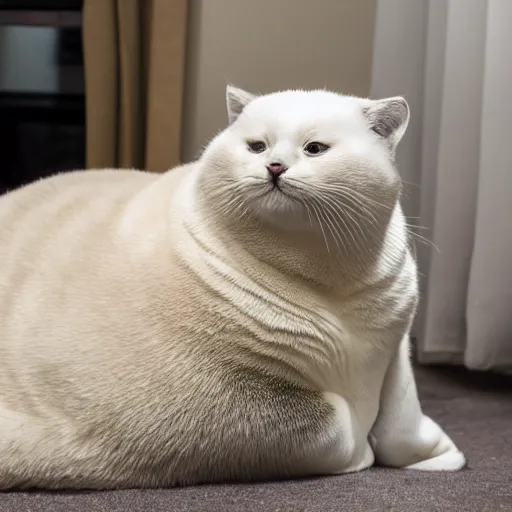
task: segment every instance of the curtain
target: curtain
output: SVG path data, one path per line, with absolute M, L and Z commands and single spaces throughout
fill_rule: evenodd
M 181 122 L 187 6 L 187 0 L 84 0 L 83 15 L 83 32 L 86 97 L 86 156 L 88 168 L 103 168 L 107 167 L 138 168 L 154 171 L 164 171 L 180 162 Z
M 509 98 L 512 91 L 512 0 L 378 0 L 374 51 L 372 97 L 404 95 L 411 105 L 412 122 L 397 156 L 397 165 L 405 183 L 404 209 L 415 232 L 432 242 L 426 245 L 417 240 L 416 248 L 421 276 L 421 305 L 413 333 L 417 343 L 417 356 L 420 363 L 455 363 L 479 370 L 512 371 L 512 103 Z

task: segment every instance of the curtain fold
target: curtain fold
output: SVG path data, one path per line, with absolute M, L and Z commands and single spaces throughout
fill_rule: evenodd
M 512 34 L 510 27 L 512 16 L 512 2 L 505 0 L 497 1 L 489 1 L 486 22 L 485 61 L 482 104 L 479 173 L 475 227 L 476 238 L 473 250 L 467 304 L 467 346 L 465 361 L 467 366 L 477 368 L 490 368 L 495 367 L 504 371 L 512 371 L 512 143 L 512 103 L 508 99 L 512 90 Z
M 84 0 L 83 15 L 83 27 L 86 97 L 86 139 L 88 168 L 104 168 L 108 167 L 137 168 L 162 172 L 180 162 L 181 126 L 187 7 L 187 0 Z
M 436 247 L 416 244 L 421 274 L 422 301 L 414 330 L 420 362 L 464 363 L 472 369 L 507 371 L 512 370 L 512 213 L 512 146 L 507 140 L 512 132 L 512 104 L 505 99 L 512 88 L 512 59 L 504 54 L 512 48 L 512 34 L 507 24 L 512 18 L 512 2 L 508 0 L 438 0 L 434 1 L 380 0 L 378 4 L 374 59 L 372 97 L 402 94 L 408 99 L 415 119 L 398 155 L 398 167 L 406 182 L 405 212 L 423 229 L 419 232 L 433 242 Z M 411 189 L 410 182 L 420 186 Z

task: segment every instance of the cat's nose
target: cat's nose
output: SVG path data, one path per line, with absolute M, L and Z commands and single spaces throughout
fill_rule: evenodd
M 267 169 L 270 174 L 274 177 L 280 176 L 282 174 L 288 169 L 283 163 L 278 162 L 274 162 L 267 165 Z

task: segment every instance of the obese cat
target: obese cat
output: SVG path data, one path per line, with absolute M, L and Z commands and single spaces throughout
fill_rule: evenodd
M 421 411 L 409 358 L 409 332 L 418 300 L 416 266 L 408 246 L 408 235 L 400 204 L 401 182 L 393 163 L 396 148 L 407 127 L 410 109 L 401 97 L 373 101 L 324 91 L 286 91 L 257 97 L 234 87 L 227 87 L 228 127 L 211 141 L 198 161 L 159 175 L 135 171 L 107 170 L 69 173 L 39 181 L 0 198 L 0 488 L 97 488 L 155 487 L 345 473 L 362 470 L 375 463 L 399 468 L 425 470 L 461 470 L 466 460 L 445 432 Z

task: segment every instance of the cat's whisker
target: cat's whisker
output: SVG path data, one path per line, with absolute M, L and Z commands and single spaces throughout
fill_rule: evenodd
M 372 219 L 373 223 L 377 224 L 378 222 L 377 218 L 373 214 L 369 209 L 367 205 L 366 205 L 359 199 L 350 194 L 350 192 L 346 191 L 345 193 L 344 191 L 342 196 L 344 200 L 347 200 L 351 202 L 351 203 L 354 207 L 358 207 L 367 215 Z
M 312 226 L 313 228 L 313 222 L 310 210 L 308 206 L 306 201 L 299 199 L 299 200 L 303 205 L 305 208 L 307 212 L 311 228 Z
M 441 253 L 439 247 L 430 240 L 408 229 L 408 233 L 419 242 L 432 247 L 439 253 Z
M 388 210 L 392 210 L 393 207 L 383 204 L 359 192 L 344 185 L 340 184 L 319 184 L 315 183 L 313 186 L 324 189 L 330 192 L 336 191 L 341 192 L 347 195 L 353 195 L 358 197 L 362 200 Z M 304 185 L 308 185 L 305 182 Z
M 239 213 L 241 217 L 244 217 L 247 210 L 246 208 L 243 200 L 239 200 L 238 203 L 237 207 L 235 209 L 235 213 Z
M 390 211 L 394 208 L 388 205 L 385 205 L 371 198 L 352 189 L 345 187 L 340 187 L 339 191 L 343 193 L 347 197 L 351 197 L 355 201 L 356 199 L 359 200 L 360 204 L 364 204 L 367 207 L 371 205 Z
M 349 197 L 356 201 L 356 200 L 361 204 L 367 207 L 370 206 L 374 206 L 389 211 L 393 210 L 394 206 L 393 207 L 379 202 L 361 193 L 349 188 L 345 187 L 340 187 L 340 191 L 346 196 L 344 197 Z
M 411 182 L 401 179 L 401 182 L 406 185 L 408 186 L 412 186 L 417 188 L 421 188 L 421 185 L 416 183 Z
M 309 203 L 313 210 L 320 226 L 322 233 L 326 246 L 327 252 L 330 253 L 330 249 L 329 246 L 323 225 L 318 212 L 313 203 Z
M 327 185 L 322 183 L 308 183 L 298 178 L 294 178 L 289 180 L 292 184 L 294 182 L 301 185 L 305 188 L 312 189 L 312 188 L 329 193 L 331 197 L 335 191 L 339 193 L 338 197 L 341 196 L 346 199 L 351 200 L 353 205 L 358 204 L 365 209 L 368 214 L 372 217 L 375 222 L 377 222 L 377 220 L 373 214 L 368 208 L 370 206 L 376 206 L 388 210 L 392 210 L 392 207 L 383 204 L 359 192 L 340 184 L 331 184 Z
M 234 180 L 225 180 L 224 186 L 217 189 L 212 195 L 220 201 L 219 207 L 225 214 L 229 214 L 231 215 L 236 214 L 243 218 L 247 217 L 249 211 L 244 196 L 241 192 L 247 192 L 247 183 Z M 255 188 L 259 189 L 259 187 L 251 187 Z
M 366 220 L 364 214 L 366 210 L 364 210 L 362 215 L 349 206 L 337 199 L 335 201 L 341 211 L 345 213 L 356 225 L 361 234 L 366 241 L 368 241 L 364 231 L 357 221 L 352 217 L 349 212 L 351 212 L 358 217 L 362 217 L 362 221 Z M 372 218 L 376 221 L 376 220 L 372 215 Z
M 330 214 L 332 221 L 336 226 L 336 231 L 339 237 L 345 251 L 347 251 L 347 249 L 351 249 L 351 244 L 349 239 L 344 235 L 347 231 L 353 240 L 357 247 L 357 243 L 351 232 L 342 218 L 338 214 L 335 209 L 327 204 L 323 204 L 326 209 L 326 214 L 328 215 Z M 340 223 L 340 219 L 345 227 L 343 229 Z
M 339 227 L 337 228 L 333 218 L 329 214 L 324 208 L 319 211 L 323 214 L 322 216 L 326 221 L 327 226 L 338 249 L 338 252 L 341 252 L 341 248 L 339 242 L 341 242 L 344 248 L 346 248 L 339 230 Z
M 347 225 L 345 221 L 337 212 L 336 208 L 325 194 L 321 194 L 318 198 L 321 205 L 332 213 L 333 220 L 335 221 L 338 227 L 339 233 L 340 238 L 343 238 L 343 233 L 347 231 L 356 246 L 358 245 L 351 230 Z M 339 223 L 341 221 L 343 224 L 345 229 L 342 229 Z M 348 248 L 350 248 L 350 244 L 347 239 Z M 345 251 L 347 248 L 343 243 Z
M 223 200 L 223 205 L 228 211 L 233 208 L 237 208 L 237 205 L 239 205 L 241 201 L 240 196 L 238 195 L 234 195 L 232 196 L 227 198 Z
M 343 204 L 339 201 L 340 197 L 339 196 L 335 196 L 329 188 L 316 184 L 310 185 L 306 183 L 299 179 L 294 178 L 292 181 L 299 183 L 310 189 L 316 190 L 320 193 L 325 194 L 329 192 L 329 196 L 332 200 L 336 200 L 336 203 L 340 206 Z M 363 205 L 359 205 L 362 206 L 365 212 L 376 222 L 378 221 L 373 214 Z M 362 202 L 360 200 L 358 201 L 351 196 L 352 203 Z M 344 190 L 342 197 L 344 198 L 348 197 Z
M 316 202 L 317 206 L 327 211 L 330 222 L 329 227 L 334 227 L 340 238 L 342 243 L 349 241 L 343 234 L 346 234 L 352 241 L 356 249 L 361 250 L 361 244 L 364 240 L 365 246 L 365 250 L 369 250 L 370 245 L 368 240 L 367 233 L 378 242 L 383 242 L 374 232 L 374 228 L 378 225 L 377 219 L 369 209 L 370 204 L 366 204 L 360 199 L 351 194 L 347 190 L 343 189 L 341 194 L 332 193 L 333 191 L 324 186 L 309 185 L 299 179 L 294 178 L 289 181 L 305 185 L 301 189 L 308 185 L 310 194 L 314 194 L 317 198 Z
M 358 230 L 366 243 L 366 245 L 368 244 L 368 240 L 366 236 L 366 234 L 364 230 L 356 219 L 352 216 L 350 212 L 345 209 L 343 209 L 343 213 L 349 218 L 351 222 Z
M 427 230 L 431 230 L 431 228 L 426 226 L 422 226 L 413 224 L 406 223 L 405 225 L 407 228 L 414 229 Z
M 329 216 L 327 215 L 326 214 L 324 209 L 321 204 L 316 206 L 318 206 L 318 210 L 319 218 L 323 221 L 325 222 L 325 226 L 329 231 L 331 235 L 331 236 L 335 243 L 339 252 L 341 249 L 338 240 L 339 236 L 340 235 L 336 236 L 337 231 L 335 227 L 333 225 Z
M 357 217 L 362 221 L 368 232 L 376 241 L 381 242 L 380 238 L 376 236 L 373 230 L 377 225 L 377 220 L 368 209 L 360 205 L 354 205 L 355 207 L 359 207 L 361 211 L 354 210 L 338 197 L 332 199 L 339 207 L 340 211 L 347 215 L 356 226 L 368 245 L 368 240 L 366 237 L 365 231 L 357 221 Z M 356 218 L 348 213 L 352 211 Z M 371 220 L 369 222 L 368 215 Z

